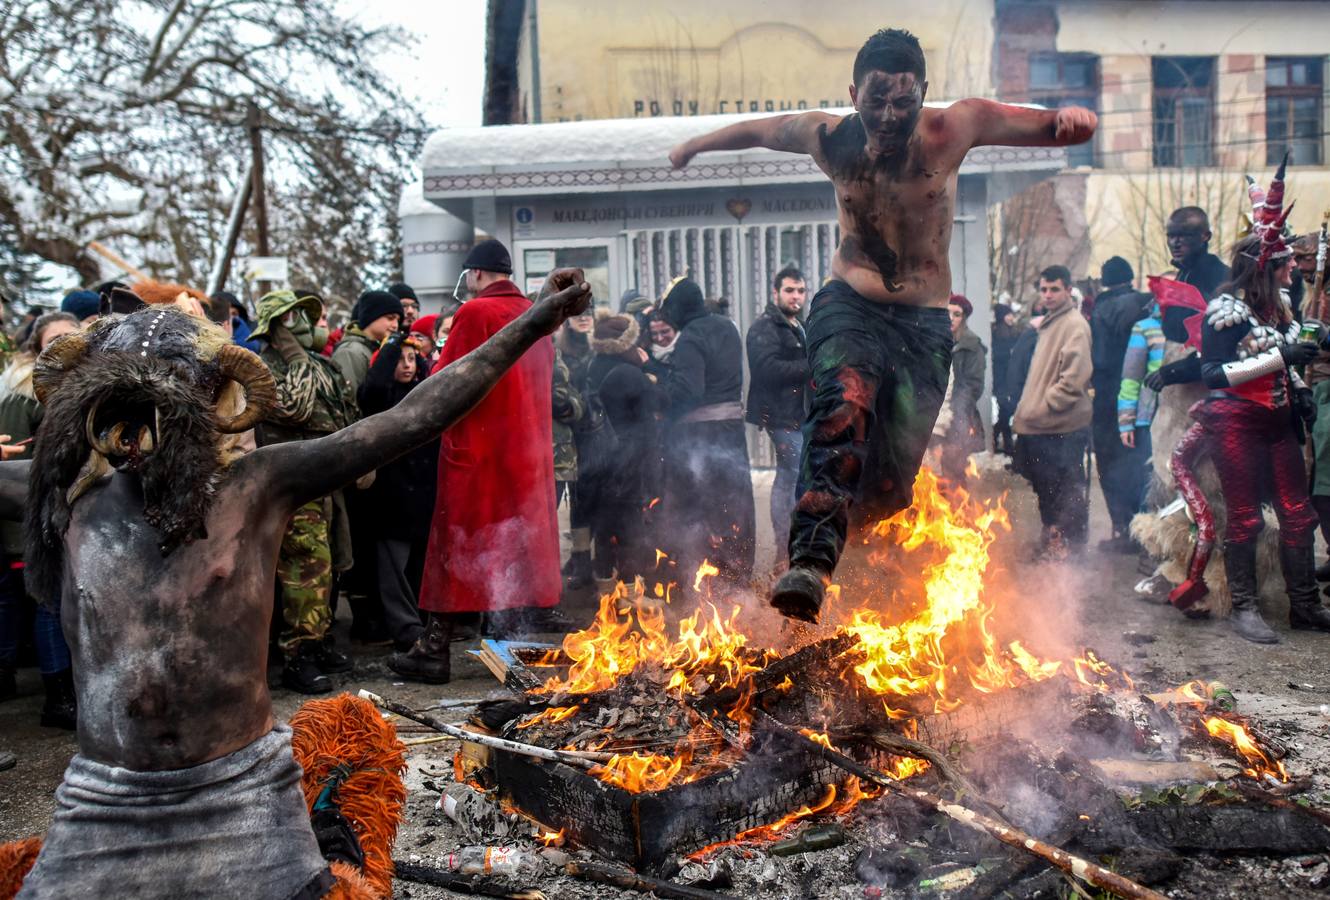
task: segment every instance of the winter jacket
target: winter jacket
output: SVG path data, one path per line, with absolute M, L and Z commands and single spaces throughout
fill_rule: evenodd
M 585 404 L 581 393 L 572 386 L 568 367 L 563 361 L 560 353 L 556 350 L 553 373 L 552 391 L 553 442 L 555 481 L 576 481 L 578 476 L 578 458 L 574 432 L 575 424 L 584 416 Z
M 691 292 L 676 302 L 677 290 L 665 299 L 661 312 L 680 334 L 667 366 L 653 360 L 647 363 L 646 371 L 657 376 L 671 419 L 678 420 L 705 407 L 732 402 L 736 408 L 735 420 L 741 420 L 743 346 L 737 327 L 728 317 L 708 312 L 700 294 Z
M 276 387 L 277 401 L 273 409 L 256 430 L 257 443 L 261 446 L 295 440 L 311 439 L 335 432 L 358 420 L 359 414 L 354 392 L 338 368 L 322 356 L 301 348 L 288 348 L 289 363 L 281 350 L 266 340 L 260 357 L 272 373 Z
M 1133 327 L 1126 349 L 1122 366 L 1122 375 L 1117 400 L 1118 432 L 1130 432 L 1139 427 L 1150 428 L 1158 403 L 1158 393 L 1143 385 L 1145 377 L 1159 369 L 1163 361 L 1165 340 L 1156 311 L 1140 321 Z
M 1030 364 L 1037 345 L 1039 333 L 1033 319 L 1015 340 L 1008 364 L 1003 387 L 1008 407 L 1013 411 L 1021 398 L 1029 372 Z
M 991 353 L 992 369 L 992 382 L 994 395 L 1002 405 L 1008 405 L 1008 396 L 1006 392 L 1009 369 L 1013 351 L 1018 341 L 1021 330 L 1019 326 L 1014 328 L 1006 326 L 1005 323 L 998 322 L 994 324 L 992 331 L 992 349 Z
M 763 315 L 752 324 L 747 334 L 746 343 L 750 376 L 746 421 L 764 428 L 783 429 L 799 428 L 805 419 L 807 391 L 811 376 L 805 331 L 798 319 L 792 322 L 773 304 L 769 303 Z
M 378 468 L 373 484 L 364 492 L 363 505 L 374 524 L 375 535 L 383 538 L 422 542 L 427 539 L 435 499 L 439 444 L 437 438 Z M 361 411 L 367 416 L 393 408 L 424 379 L 425 372 L 418 370 L 415 380 L 406 384 L 397 382 L 393 376 L 402 354 L 401 338 L 395 335 L 385 343 L 372 363 L 358 394 Z
M 9 435 L 9 444 L 17 443 L 34 436 L 42 417 L 42 408 L 36 399 L 31 382 L 35 359 L 27 354 L 16 354 L 0 376 L 0 433 Z M 24 537 L 22 523 L 15 521 L 0 521 L 0 541 L 7 557 L 12 560 L 21 559 L 24 551 Z M 30 459 L 32 452 L 32 445 L 28 444 L 18 459 Z
M 979 450 L 984 444 L 984 432 L 979 410 L 979 401 L 984 389 L 987 357 L 987 351 L 981 340 L 967 327 L 962 327 L 953 347 L 952 374 L 950 384 L 952 420 L 948 433 L 949 440 L 968 450 Z
M 1091 320 L 1093 373 L 1092 382 L 1095 392 L 1096 421 L 1114 419 L 1116 415 L 1116 402 L 1123 369 L 1123 359 L 1134 324 L 1148 315 L 1154 301 L 1152 295 L 1135 291 L 1128 284 L 1103 291 L 1096 299 L 1095 307 Z
M 347 327 L 344 335 L 332 353 L 331 359 L 350 386 L 353 393 L 358 391 L 364 381 L 370 366 L 370 361 L 373 355 L 379 348 L 380 344 L 366 334 L 357 326 L 353 324 Z
M 1187 268 L 1178 270 L 1177 280 L 1195 286 L 1201 293 L 1204 299 L 1208 301 L 1214 298 L 1218 292 L 1218 288 L 1229 280 L 1231 276 L 1230 268 L 1218 256 L 1207 252 L 1198 259 L 1195 264 Z
M 1092 416 L 1089 388 L 1092 375 L 1090 326 L 1072 303 L 1044 317 L 1038 328 L 1039 334 L 1025 386 L 1013 420 L 1013 431 L 1019 435 L 1047 435 L 1072 433 L 1089 427 Z
M 253 329 L 251 325 L 238 316 L 232 316 L 231 321 L 233 342 L 257 354 L 261 352 L 262 346 L 260 340 L 251 340 L 250 335 Z

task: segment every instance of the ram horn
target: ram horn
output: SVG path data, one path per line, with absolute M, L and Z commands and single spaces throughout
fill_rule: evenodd
M 39 403 L 46 404 L 58 388 L 66 374 L 80 363 L 88 349 L 88 339 L 81 333 L 72 333 L 56 339 L 41 352 L 35 363 L 32 377 L 35 396 Z
M 217 416 L 217 429 L 223 433 L 234 434 L 249 430 L 268 415 L 276 404 L 276 385 L 270 372 L 257 355 L 239 345 L 229 344 L 218 349 L 216 360 L 224 376 L 238 383 L 244 392 L 246 407 L 234 416 Z

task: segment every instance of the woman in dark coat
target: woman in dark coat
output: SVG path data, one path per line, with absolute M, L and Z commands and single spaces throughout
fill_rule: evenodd
M 423 630 L 417 604 L 435 495 L 439 443 L 436 439 L 381 467 L 367 492 L 365 507 L 376 534 L 377 576 L 385 623 L 391 638 L 400 651 L 412 646 Z M 426 348 L 420 335 L 394 333 L 374 355 L 367 375 L 358 392 L 359 405 L 365 417 L 394 407 L 428 374 L 417 366 L 417 357 Z
M 601 312 L 597 317 L 590 343 L 593 355 L 587 374 L 586 388 L 589 405 L 599 405 L 613 430 L 614 439 L 586 458 L 579 458 L 579 481 L 592 502 L 591 528 L 595 546 L 595 567 L 597 579 L 614 576 L 626 582 L 649 574 L 655 565 L 654 548 L 649 535 L 648 519 L 653 513 L 652 500 L 661 496 L 660 472 L 656 465 L 661 395 L 653 379 L 642 370 L 649 354 L 639 346 L 640 326 L 632 315 Z

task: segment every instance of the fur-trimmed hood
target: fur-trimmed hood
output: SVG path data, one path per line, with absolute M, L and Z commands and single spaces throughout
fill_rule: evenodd
M 605 355 L 618 355 L 628 352 L 635 347 L 640 336 L 640 327 L 634 316 L 624 313 L 617 314 L 605 310 L 597 311 L 595 324 L 590 340 L 591 349 L 595 353 Z
M 33 374 L 35 362 L 35 358 L 24 354 L 15 356 L 0 374 L 0 401 L 14 395 L 30 400 L 37 401 L 33 386 Z

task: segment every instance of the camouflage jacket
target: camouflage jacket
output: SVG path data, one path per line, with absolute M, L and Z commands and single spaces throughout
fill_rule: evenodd
M 258 443 L 262 445 L 315 438 L 340 430 L 358 419 L 359 413 L 354 394 L 338 368 L 322 356 L 306 351 L 303 358 L 289 364 L 276 349 L 266 342 L 260 356 L 273 374 L 276 386 L 277 402 L 273 412 L 259 426 Z
M 570 380 L 569 368 L 556 350 L 553 374 L 552 402 L 555 481 L 575 481 L 577 477 L 577 451 L 572 427 L 585 413 L 584 401 L 579 391 L 575 389 Z

